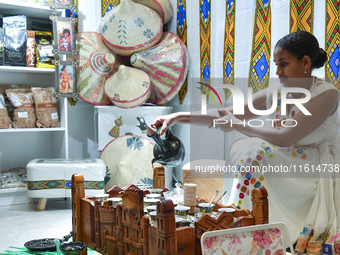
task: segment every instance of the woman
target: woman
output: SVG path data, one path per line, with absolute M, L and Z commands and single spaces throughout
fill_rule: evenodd
M 157 118 L 151 125 L 156 128 L 160 127 L 163 134 L 168 127 L 176 123 L 186 123 L 204 125 L 210 128 L 214 127 L 226 133 L 235 130 L 250 137 L 236 141 L 231 148 L 230 165 L 238 167 L 239 171 L 235 176 L 232 192 L 228 204 L 232 204 L 238 207 L 251 209 L 250 193 L 251 189 L 265 186 L 269 195 L 269 217 L 271 222 L 283 222 L 287 224 L 294 241 L 298 240 L 296 250 L 301 252 L 305 250 L 309 241 L 321 241 L 316 243 L 325 250 L 332 249 L 335 240 L 340 238 L 337 230 L 340 226 L 340 199 L 335 197 L 340 191 L 337 177 L 333 178 L 339 170 L 340 158 L 340 146 L 338 140 L 339 119 L 337 114 L 339 94 L 334 86 L 311 75 L 313 69 L 322 67 L 327 60 L 327 53 L 320 48 L 316 38 L 308 32 L 299 31 L 288 35 L 279 40 L 275 47 L 274 54 L 274 60 L 277 66 L 276 73 L 280 80 L 280 84 L 262 90 L 253 95 L 253 107 L 258 110 L 265 110 L 271 108 L 273 98 L 273 93 L 277 93 L 277 109 L 268 119 L 275 119 L 272 123 L 272 127 L 253 127 L 243 124 L 245 120 L 259 117 L 251 113 L 246 104 L 242 116 L 234 116 L 230 108 L 218 110 L 214 109 L 203 116 L 198 113 L 175 113 Z M 302 88 L 310 91 L 311 99 L 303 105 L 311 115 L 306 115 L 295 105 L 287 105 L 287 116 L 281 113 L 282 88 Z M 279 175 L 266 175 L 262 170 L 267 169 L 271 166 L 281 171 L 288 171 Z M 305 95 L 301 93 L 290 93 L 287 98 L 298 99 Z M 232 127 L 226 124 L 226 120 L 233 123 Z M 288 123 L 287 119 L 293 120 Z M 214 120 L 219 117 L 219 121 Z
M 60 93 L 69 93 L 71 91 L 72 93 L 72 86 L 71 84 L 72 80 L 72 76 L 67 71 L 67 66 L 64 65 L 61 70 L 62 71 L 60 75 Z
M 59 47 L 61 51 L 64 51 L 71 50 L 71 45 L 70 30 L 66 28 L 64 29 L 63 30 L 62 36 L 59 40 Z

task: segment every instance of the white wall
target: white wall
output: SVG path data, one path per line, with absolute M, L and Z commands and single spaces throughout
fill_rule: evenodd
M 94 106 L 86 103 L 80 100 L 79 99 L 75 106 L 69 106 L 68 118 L 69 124 L 69 158 L 99 158 L 100 153 L 94 149 L 95 136 L 94 131 Z M 78 32 L 99 32 L 100 19 L 101 17 L 100 4 L 100 0 L 79 0 Z

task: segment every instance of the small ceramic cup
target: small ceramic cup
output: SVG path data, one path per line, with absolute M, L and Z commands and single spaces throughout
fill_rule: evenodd
M 157 194 L 162 195 L 163 189 L 149 189 L 150 194 Z
M 153 211 L 149 213 L 149 216 L 151 221 L 151 225 L 157 227 L 157 211 Z
M 108 199 L 109 195 L 110 194 L 98 194 L 94 195 L 94 196 L 96 200 L 101 200 L 102 204 L 103 203 Z
M 198 204 L 198 205 L 200 209 L 200 215 L 204 214 L 205 213 L 211 216 L 214 206 L 213 204 L 207 203 L 202 203 Z
M 144 196 L 148 199 L 161 199 L 161 195 L 159 194 L 147 194 Z
M 156 205 L 159 200 L 160 202 L 160 199 L 153 199 L 145 198 L 144 200 L 144 204 L 147 208 L 147 206 Z
M 175 219 L 176 223 L 176 227 L 180 227 L 183 220 L 184 219 L 176 217 Z
M 150 214 L 150 212 L 157 211 L 157 206 L 155 205 L 150 205 L 152 206 L 147 206 L 146 209 L 147 209 L 147 213 Z
M 175 209 L 175 213 L 177 218 L 183 219 L 186 220 L 188 218 L 190 207 L 188 206 L 176 206 Z
M 233 208 L 220 208 L 219 207 L 218 212 L 221 213 L 224 211 L 228 212 L 229 214 L 234 215 L 235 209 Z
M 112 198 L 108 198 L 107 201 L 112 201 L 112 205 L 116 205 L 120 203 L 122 200 L 123 199 L 118 197 L 114 197 Z

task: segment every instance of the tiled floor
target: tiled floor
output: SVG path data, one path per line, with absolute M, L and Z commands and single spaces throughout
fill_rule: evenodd
M 18 205 L 4 206 L 0 206 L 0 253 L 5 251 L 9 246 L 24 247 L 24 243 L 30 240 L 44 238 L 61 238 L 66 235 L 69 234 L 72 229 L 72 210 L 71 201 L 69 198 L 68 200 L 52 201 L 47 200 L 46 211 L 36 211 L 37 203 L 24 204 Z

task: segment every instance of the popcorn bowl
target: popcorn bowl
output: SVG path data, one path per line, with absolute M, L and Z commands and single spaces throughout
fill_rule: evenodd
M 60 251 L 65 255 L 75 255 L 79 254 L 85 250 L 86 248 L 86 244 L 83 242 L 68 242 L 70 243 L 65 243 L 60 246 Z

